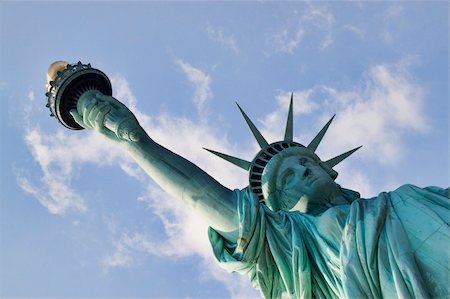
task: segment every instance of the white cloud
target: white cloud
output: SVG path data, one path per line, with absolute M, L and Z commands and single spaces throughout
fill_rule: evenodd
M 43 136 L 38 128 L 34 128 L 27 132 L 25 139 L 27 145 L 28 145 L 35 160 L 42 169 L 43 175 L 38 182 L 31 182 L 23 171 L 17 175 L 17 181 L 20 187 L 26 192 L 32 195 L 46 208 L 52 213 L 57 214 L 63 214 L 68 210 L 75 210 L 84 213 L 87 209 L 83 199 L 78 195 L 76 191 L 69 187 L 70 178 L 67 174 L 70 172 L 71 167 L 70 162 L 62 160 L 58 160 L 63 152 L 63 149 L 60 145 L 58 149 L 51 145 L 46 144 L 53 141 L 47 136 Z M 52 142 L 58 142 L 58 138 Z
M 293 115 L 302 114 L 308 114 L 320 107 L 311 97 L 313 90 L 308 88 L 307 90 L 303 90 L 292 92 L 281 92 L 275 96 L 279 107 L 283 107 L 288 108 L 292 94 L 295 104 L 293 108 Z
M 40 204 L 47 208 L 50 213 L 55 214 L 64 214 L 68 210 L 72 209 L 81 212 L 85 212 L 87 209 L 83 199 L 78 195 L 76 191 L 71 188 L 68 188 L 66 184 L 59 179 L 51 177 L 49 174 L 45 173 L 44 177 L 40 180 L 41 184 L 36 186 L 30 182 L 26 176 L 22 175 L 17 175 L 17 182 L 20 188 L 36 198 Z
M 273 46 L 275 47 L 276 51 L 281 52 L 292 54 L 299 45 L 303 38 L 305 34 L 305 29 L 301 26 L 298 28 L 292 28 L 294 29 L 288 28 L 283 30 L 279 33 L 275 35 L 272 39 Z
M 229 35 L 225 34 L 222 28 L 215 28 L 208 26 L 206 29 L 207 34 L 210 39 L 217 42 L 227 48 L 231 49 L 234 53 L 238 54 L 239 52 L 239 48 L 235 39 L 233 35 L 231 34 Z
M 164 225 L 165 235 L 165 239 L 159 239 L 154 237 L 150 234 L 141 232 L 127 233 L 123 233 L 115 242 L 115 251 L 104 260 L 112 262 L 104 265 L 109 267 L 124 266 L 115 262 L 117 256 L 121 256 L 123 260 L 131 261 L 133 253 L 142 252 L 156 256 L 175 257 L 185 257 L 193 254 L 197 254 L 207 259 L 211 257 L 210 246 L 207 237 L 207 224 L 193 211 L 177 200 L 172 198 L 159 188 L 152 184 L 145 194 L 140 197 L 139 200 L 146 202 L 153 213 L 158 216 Z
M 200 70 L 194 67 L 188 63 L 181 60 L 176 60 L 176 63 L 187 77 L 190 83 L 194 86 L 195 90 L 193 99 L 196 106 L 197 110 L 201 113 L 207 101 L 212 97 L 212 93 L 210 89 L 210 85 L 212 81 L 211 77 Z
M 380 190 L 374 188 L 374 183 L 370 179 L 366 173 L 362 170 L 351 166 L 350 162 L 340 164 L 336 168 L 339 174 L 336 182 L 345 188 L 349 189 L 354 190 L 360 193 L 362 198 L 369 198 L 375 196 Z M 384 190 L 390 190 L 388 189 L 381 189 Z
M 360 144 L 364 145 L 363 153 L 367 158 L 371 158 L 382 164 L 395 164 L 400 161 L 405 148 L 402 136 L 408 132 L 425 133 L 428 129 L 428 124 L 423 112 L 424 102 L 424 96 L 422 88 L 410 77 L 407 70 L 408 64 L 403 61 L 394 65 L 383 64 L 372 67 L 366 74 L 362 85 L 352 90 L 339 91 L 333 88 L 322 86 L 320 90 L 327 95 L 328 99 L 325 104 L 326 109 L 330 111 L 337 111 L 338 115 L 330 129 L 330 135 L 333 139 L 333 149 L 334 153 L 345 150 Z
M 295 128 L 294 122 L 294 132 L 300 132 L 301 136 L 296 136 L 296 140 L 302 143 L 312 139 L 333 114 L 337 114 L 318 151 L 323 161 L 363 144 L 362 149 L 355 155 L 384 166 L 398 164 L 407 149 L 404 140 L 405 134 L 416 133 L 425 133 L 428 129 L 427 120 L 423 112 L 424 104 L 424 92 L 420 85 L 416 83 L 409 73 L 411 60 L 407 58 L 395 64 L 381 64 L 373 66 L 365 73 L 357 86 L 349 89 L 342 89 L 329 85 L 322 85 L 307 89 L 294 92 L 294 114 L 309 114 L 320 110 L 321 116 L 316 121 L 315 130 L 304 136 L 305 132 Z M 290 92 L 281 91 L 276 97 L 278 106 L 270 113 L 263 118 L 261 132 L 270 142 L 281 140 L 284 135 Z M 351 176 L 346 174 L 347 169 L 339 176 L 342 181 L 347 182 L 368 197 L 375 190 L 364 173 L 350 169 Z
M 126 166 L 133 163 L 120 149 L 111 146 L 107 140 L 92 132 L 82 132 L 85 134 L 79 135 L 73 132 L 69 133 L 60 129 L 54 134 L 46 134 L 42 132 L 38 126 L 33 126 L 26 132 L 25 141 L 34 159 L 38 164 L 42 172 L 42 176 L 37 180 L 31 181 L 28 176 L 24 171 L 18 173 L 17 178 L 20 187 L 25 191 L 36 197 L 38 201 L 52 213 L 63 215 L 68 210 L 74 210 L 80 212 L 84 212 L 88 209 L 81 196 L 71 186 L 74 168 L 86 163 L 93 163 L 99 165 L 112 165 L 115 163 L 119 164 L 123 169 L 130 169 L 129 174 L 131 174 L 132 166 Z M 139 176 L 137 169 L 133 176 Z
M 242 186 L 242 178 L 245 178 L 246 173 L 241 169 L 239 169 L 202 149 L 204 147 L 227 153 L 244 157 L 252 156 L 253 152 L 248 152 L 236 146 L 231 145 L 225 134 L 207 123 L 201 122 L 195 122 L 186 118 L 179 118 L 166 115 L 162 115 L 154 119 L 148 128 L 154 140 L 191 161 L 207 172 L 214 173 L 214 177 L 218 179 L 222 184 L 230 188 L 240 186 Z

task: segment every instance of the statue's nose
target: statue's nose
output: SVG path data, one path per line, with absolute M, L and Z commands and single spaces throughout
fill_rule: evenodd
M 298 165 L 298 167 L 296 167 L 297 172 L 296 170 L 297 176 L 301 179 L 305 179 L 311 172 L 311 170 L 306 166 L 302 165 Z
M 311 172 L 309 168 L 308 167 L 304 167 L 303 178 L 305 178 L 309 176 Z

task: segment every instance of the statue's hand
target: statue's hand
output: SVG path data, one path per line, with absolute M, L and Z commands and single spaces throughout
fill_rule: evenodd
M 127 107 L 117 100 L 110 96 L 107 96 L 97 91 L 91 91 L 83 94 L 78 101 L 77 108 L 70 111 L 70 113 L 76 122 L 86 129 L 94 129 L 110 139 L 117 142 L 138 142 L 145 133 L 141 127 L 133 114 Z

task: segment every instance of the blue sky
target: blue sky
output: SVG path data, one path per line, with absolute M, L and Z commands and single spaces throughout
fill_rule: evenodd
M 0 2 L 1 40 L 1 222 L 0 297 L 174 297 L 178 298 L 245 297 L 258 296 L 245 277 L 224 272 L 215 264 L 207 240 L 205 225 L 193 212 L 164 193 L 122 151 L 92 132 L 67 130 L 50 117 L 45 105 L 45 76 L 49 64 L 56 60 L 88 62 L 107 73 L 113 84 L 114 96 L 128 105 L 155 140 L 197 164 L 229 188 L 243 188 L 247 182 L 246 173 L 207 153 L 202 146 L 251 160 L 258 148 L 235 104 L 237 100 L 270 142 L 278 141 L 283 135 L 289 96 L 294 91 L 295 140 L 306 145 L 333 114 L 338 114 L 318 150 L 321 159 L 328 159 L 359 145 L 364 147 L 337 167 L 339 183 L 369 197 L 405 184 L 449 186 L 448 2 L 214 2 Z

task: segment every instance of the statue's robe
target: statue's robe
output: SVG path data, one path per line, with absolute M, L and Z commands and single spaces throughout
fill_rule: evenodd
M 234 191 L 238 199 L 239 227 L 239 238 L 234 242 L 228 241 L 213 229 L 209 229 L 209 236 L 215 256 L 223 268 L 232 271 L 248 274 L 253 285 L 260 290 L 264 298 L 278 298 L 282 297 L 305 298 L 450 298 L 450 234 L 449 221 L 450 211 L 449 190 L 436 187 L 419 188 L 411 185 L 405 185 L 392 192 L 382 193 L 375 198 L 354 200 L 351 205 L 334 206 L 319 216 L 312 216 L 298 212 L 274 212 L 256 200 L 247 189 Z

